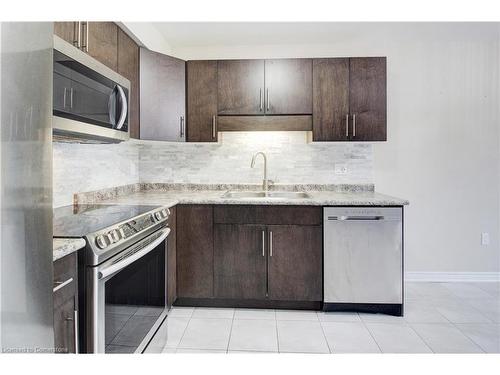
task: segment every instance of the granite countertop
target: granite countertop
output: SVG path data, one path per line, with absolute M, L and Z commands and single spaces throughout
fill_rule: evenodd
M 322 191 L 306 191 L 310 196 L 310 198 L 238 198 L 222 198 L 225 190 L 199 190 L 195 191 L 185 190 L 176 190 L 156 191 L 141 191 L 118 197 L 102 202 L 108 204 L 145 204 L 160 205 L 170 207 L 180 204 L 220 204 L 243 205 L 305 205 L 328 206 L 401 206 L 410 204 L 407 200 L 394 197 L 374 192 L 344 192 Z
M 84 239 L 80 238 L 53 238 L 53 262 L 76 251 L 84 247 L 85 247 L 86 243 Z

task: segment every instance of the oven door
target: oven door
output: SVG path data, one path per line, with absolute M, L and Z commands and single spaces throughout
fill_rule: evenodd
M 170 232 L 170 228 L 162 228 L 144 239 L 133 245 L 109 260 L 96 267 L 89 268 L 91 290 L 88 290 L 87 317 L 87 352 L 94 353 L 142 353 L 167 315 L 166 299 L 167 295 L 166 239 Z

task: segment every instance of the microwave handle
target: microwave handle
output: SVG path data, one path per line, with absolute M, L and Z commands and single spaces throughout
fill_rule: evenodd
M 118 85 L 117 86 L 118 92 L 121 98 L 122 102 L 122 108 L 120 117 L 118 122 L 116 126 L 116 129 L 121 129 L 123 126 L 125 122 L 128 111 L 127 99 L 125 94 L 122 88 Z
M 108 106 L 109 120 L 110 124 L 114 126 L 116 123 L 115 113 L 116 103 L 116 88 L 119 86 L 115 86 L 115 87 L 111 93 L 108 100 Z

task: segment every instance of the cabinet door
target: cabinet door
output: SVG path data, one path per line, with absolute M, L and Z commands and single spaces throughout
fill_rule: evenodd
M 82 47 L 84 51 L 102 63 L 117 72 L 117 60 L 118 52 L 117 48 L 118 42 L 118 28 L 116 24 L 112 22 L 85 22 L 84 31 L 82 38 Z
M 218 63 L 218 115 L 255 115 L 264 114 L 264 60 L 220 60 Z
M 209 298 L 213 297 L 213 269 L 214 265 L 213 252 L 213 208 L 209 205 L 181 205 L 176 207 L 177 221 L 177 290 L 178 298 Z
M 187 61 L 187 141 L 192 142 L 217 142 L 216 118 L 217 112 L 217 61 Z
M 54 34 L 58 36 L 69 43 L 73 44 L 73 45 L 77 46 L 78 40 L 77 41 L 78 35 L 78 22 L 54 22 Z
M 350 58 L 350 94 L 349 98 L 350 106 L 350 112 L 352 115 L 352 140 L 357 141 L 386 141 L 386 57 L 369 57 L 367 58 Z
M 312 114 L 312 59 L 274 59 L 265 61 L 265 79 L 266 93 L 265 110 L 266 114 L 277 115 L 291 115 Z
M 177 276 L 176 269 L 177 265 L 176 258 L 177 254 L 176 247 L 176 236 L 177 232 L 176 217 L 176 208 L 170 208 L 170 215 L 168 221 L 168 225 L 171 231 L 167 239 L 167 304 L 170 308 L 177 298 Z
M 129 80 L 131 84 L 131 89 L 129 95 L 129 121 L 130 137 L 138 139 L 139 137 L 139 47 L 125 32 L 118 28 L 118 47 L 117 72 Z
M 249 225 L 217 224 L 214 229 L 214 294 L 216 298 L 245 299 L 264 299 L 266 295 L 266 253 L 265 244 L 266 240 L 265 227 Z
M 70 298 L 54 309 L 54 345 L 56 349 L 56 353 L 76 353 L 75 328 L 75 298 Z
M 275 225 L 277 226 L 268 226 L 269 243 L 268 288 L 269 299 L 274 300 L 301 301 L 322 301 L 322 230 L 320 226 Z
M 344 141 L 349 140 L 349 121 L 348 117 L 349 113 L 349 58 L 323 58 L 313 60 L 313 141 Z
M 141 126 L 140 133 L 141 139 L 163 141 L 185 141 L 185 61 L 141 48 L 140 53 L 140 122 Z

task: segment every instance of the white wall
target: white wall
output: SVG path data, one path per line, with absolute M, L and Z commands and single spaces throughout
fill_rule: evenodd
M 381 24 L 379 29 L 353 35 L 329 44 L 212 46 L 181 48 L 173 48 L 173 54 L 188 59 L 348 56 L 388 56 L 388 142 L 374 144 L 374 174 L 376 190 L 409 199 L 411 203 L 406 212 L 406 270 L 411 271 L 471 272 L 499 271 L 499 139 L 499 37 L 497 24 L 449 24 Z M 481 232 L 489 232 L 492 239 L 490 246 L 481 246 L 480 239 Z

